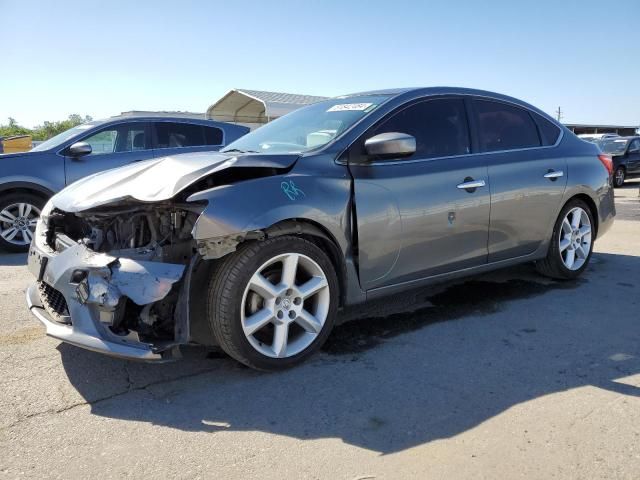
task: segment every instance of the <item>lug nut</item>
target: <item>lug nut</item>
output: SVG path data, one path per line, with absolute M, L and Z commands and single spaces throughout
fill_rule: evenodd
M 282 319 L 283 317 L 283 313 L 282 311 L 278 311 L 277 313 L 277 317 L 278 319 Z
M 296 317 L 296 313 L 292 310 L 288 312 L 290 313 L 288 314 L 290 319 L 294 319 Z

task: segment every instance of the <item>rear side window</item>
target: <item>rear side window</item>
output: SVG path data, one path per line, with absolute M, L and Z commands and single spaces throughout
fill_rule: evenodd
M 464 103 L 461 99 L 437 99 L 420 102 L 410 106 L 393 115 L 377 127 L 374 128 L 372 133 L 368 134 L 367 138 L 383 133 L 396 132 L 410 134 L 416 138 L 416 153 L 409 158 L 430 158 L 466 154 L 470 152 L 469 136 Z
M 542 145 L 547 146 L 554 145 L 556 142 L 560 134 L 560 128 L 556 125 L 536 113 L 532 113 L 533 116 L 538 126 L 542 142 Z
M 536 126 L 531 116 L 526 110 L 510 105 L 499 102 L 480 100 L 474 100 L 474 106 L 477 117 L 476 122 L 478 126 L 478 135 L 481 150 L 486 152 L 535 147 L 541 145 Z
M 156 122 L 157 141 L 157 148 L 174 148 L 200 146 L 205 145 L 204 129 L 201 125 L 197 125 L 185 123 Z
M 205 145 L 223 145 L 223 133 L 221 129 L 213 127 L 203 127 L 205 134 Z

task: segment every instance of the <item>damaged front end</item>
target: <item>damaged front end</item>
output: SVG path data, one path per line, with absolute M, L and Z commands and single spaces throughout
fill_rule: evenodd
M 188 340 L 188 305 L 190 274 L 198 255 L 191 231 L 203 207 L 196 204 L 177 204 L 167 201 L 152 204 L 133 201 L 117 203 L 71 213 L 55 209 L 50 202 L 42 213 L 28 258 L 29 269 L 38 280 L 27 291 L 27 302 L 31 311 L 45 325 L 48 335 L 78 346 L 115 356 L 145 360 L 167 360 L 179 355 L 178 345 Z

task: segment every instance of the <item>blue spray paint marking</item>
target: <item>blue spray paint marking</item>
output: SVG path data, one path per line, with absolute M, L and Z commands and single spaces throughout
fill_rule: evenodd
M 291 181 L 285 181 L 281 183 L 281 188 L 283 192 L 291 201 L 295 201 L 301 196 L 306 197 L 305 193 L 301 189 L 296 186 L 294 182 L 290 180 Z

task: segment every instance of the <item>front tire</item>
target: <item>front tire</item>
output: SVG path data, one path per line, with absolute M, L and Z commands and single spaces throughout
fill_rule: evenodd
M 593 217 L 589 207 L 581 200 L 575 199 L 568 202 L 562 210 L 555 224 L 546 258 L 535 263 L 538 272 L 546 276 L 557 279 L 573 279 L 577 277 L 586 269 L 592 254 L 595 235 Z
M 615 188 L 619 188 L 623 186 L 625 181 L 626 175 L 626 173 L 625 168 L 620 166 L 615 170 L 613 178 L 613 184 Z
M 223 259 L 214 271 L 209 287 L 207 313 L 214 337 L 224 351 L 239 362 L 259 370 L 277 370 L 291 367 L 303 361 L 319 349 L 326 340 L 332 329 L 337 311 L 338 283 L 334 267 L 326 254 L 312 242 L 295 236 L 282 236 L 259 242 L 252 242 L 240 246 L 238 250 Z
M 29 193 L 18 192 L 0 196 L 0 249 L 11 252 L 28 252 L 31 241 L 35 232 L 35 226 L 40 214 L 41 210 L 46 202 L 42 197 Z

